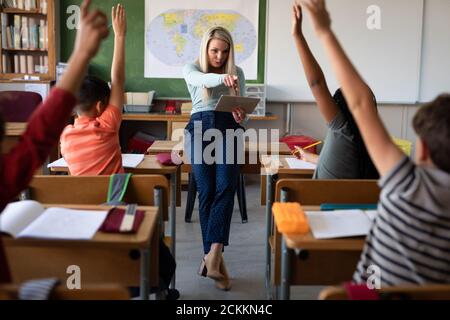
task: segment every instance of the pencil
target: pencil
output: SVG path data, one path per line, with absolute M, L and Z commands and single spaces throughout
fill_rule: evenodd
M 319 141 L 315 143 L 308 146 L 304 148 L 301 149 L 306 150 L 321 144 L 322 142 L 323 141 Z M 294 155 L 300 152 L 300 147 L 296 146 L 295 146 L 295 151 L 292 152 L 293 156 Z
M 308 146 L 304 148 L 302 149 L 305 150 L 306 150 L 321 144 L 322 142 L 323 141 L 319 141 L 315 143 Z

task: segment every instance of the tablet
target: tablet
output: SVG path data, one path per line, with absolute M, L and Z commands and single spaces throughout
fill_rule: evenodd
M 218 102 L 216 106 L 215 111 L 224 112 L 232 112 L 235 108 L 239 107 L 243 109 L 248 114 L 252 114 L 255 110 L 260 101 L 260 98 L 252 98 L 246 97 L 232 96 L 222 95 Z

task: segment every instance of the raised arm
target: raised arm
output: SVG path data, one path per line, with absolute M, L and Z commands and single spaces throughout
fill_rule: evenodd
M 107 19 L 105 15 L 97 10 L 89 12 L 90 0 L 85 0 L 81 7 L 81 21 L 74 49 L 69 61 L 68 67 L 61 80 L 50 93 L 48 98 L 39 106 L 30 119 L 25 132 L 14 148 L 0 160 L 0 207 L 11 200 L 26 187 L 36 171 L 44 162 L 53 147 L 57 142 L 76 103 L 76 97 L 87 67 L 92 57 L 96 55 L 102 39 L 106 38 L 108 34 Z
M 114 51 L 111 72 L 111 88 L 110 105 L 117 107 L 122 110 L 124 102 L 125 82 L 125 44 L 127 28 L 126 12 L 124 6 L 118 3 L 118 6 L 112 8 L 112 21 L 114 32 Z
M 404 156 L 400 150 L 396 147 L 378 115 L 373 95 L 370 89 L 358 73 L 345 53 L 331 29 L 331 21 L 328 13 L 326 9 L 324 0 L 302 0 L 303 4 L 311 15 L 312 21 L 315 31 L 325 48 L 326 53 L 332 65 L 335 74 L 341 86 L 349 107 L 357 123 L 369 153 L 380 174 L 384 175 L 390 171 Z
M 313 55 L 305 38 L 302 31 L 302 23 L 303 17 L 302 8 L 298 3 L 294 3 L 292 15 L 292 33 L 296 47 L 302 63 L 307 81 L 321 113 L 327 123 L 330 123 L 336 116 L 339 110 L 329 91 L 323 72 L 317 61 Z

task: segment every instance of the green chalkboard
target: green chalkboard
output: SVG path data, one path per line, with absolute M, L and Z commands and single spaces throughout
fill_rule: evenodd
M 127 10 L 128 24 L 128 30 L 126 48 L 127 61 L 126 70 L 126 91 L 143 91 L 156 90 L 158 97 L 177 97 L 184 98 L 189 97 L 186 85 L 183 79 L 152 79 L 144 78 L 144 37 L 143 30 L 145 30 L 145 0 L 123 0 L 119 1 L 105 0 L 94 0 L 92 6 L 99 8 L 110 15 L 112 6 L 121 3 L 125 5 Z M 67 28 L 66 22 L 69 17 L 66 9 L 71 5 L 80 5 L 82 0 L 61 0 L 60 5 L 61 29 L 60 33 L 61 37 L 60 41 L 61 47 L 61 61 L 67 61 L 72 51 L 76 32 Z M 113 33 L 111 32 L 98 54 L 92 62 L 90 68 L 91 73 L 96 75 L 104 79 L 110 79 L 110 70 L 112 58 L 113 46 Z M 260 0 L 259 22 L 258 75 L 258 79 L 248 83 L 264 83 L 265 49 L 266 9 L 266 0 Z

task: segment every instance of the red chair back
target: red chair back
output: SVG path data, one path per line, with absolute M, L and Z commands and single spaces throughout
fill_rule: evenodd
M 3 117 L 6 122 L 28 122 L 28 120 L 32 114 L 41 103 L 42 102 L 42 98 L 40 94 L 34 92 L 14 91 L 5 91 L 0 93 L 0 112 L 2 113 Z

